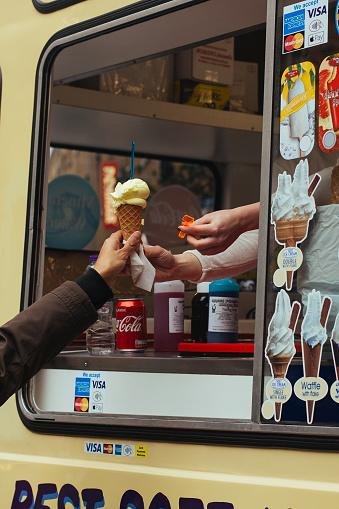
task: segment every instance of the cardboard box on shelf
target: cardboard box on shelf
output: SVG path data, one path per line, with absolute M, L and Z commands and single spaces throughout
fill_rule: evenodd
M 177 80 L 175 84 L 175 98 L 176 102 L 193 106 L 198 106 L 221 110 L 229 110 L 229 88 L 226 84 L 225 86 L 213 84 L 201 83 L 191 80 Z
M 234 64 L 234 83 L 229 87 L 230 93 L 229 110 L 238 111 L 249 113 L 258 113 L 258 64 L 253 62 L 235 61 Z
M 188 50 L 183 51 L 177 54 L 175 60 L 175 76 L 176 80 L 193 80 L 199 82 L 204 82 L 225 85 L 233 83 L 234 40 L 233 37 L 201 46 Z

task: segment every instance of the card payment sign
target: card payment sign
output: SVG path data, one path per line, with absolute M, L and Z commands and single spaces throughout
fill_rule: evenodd
M 282 53 L 288 53 L 326 43 L 328 42 L 328 0 L 309 0 L 307 1 L 299 2 L 291 5 L 284 8 L 283 15 L 283 30 Z

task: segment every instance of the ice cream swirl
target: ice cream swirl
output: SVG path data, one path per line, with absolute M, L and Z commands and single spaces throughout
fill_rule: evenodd
M 299 162 L 295 169 L 293 181 L 292 185 L 293 203 L 293 215 L 297 217 L 305 217 L 312 218 L 316 210 L 315 203 L 313 196 L 308 196 L 309 178 L 309 171 L 308 160 L 306 159 Z
M 324 344 L 327 338 L 327 333 L 325 328 L 320 323 L 322 303 L 321 302 L 321 296 L 320 291 L 312 290 L 308 295 L 307 309 L 302 325 L 301 329 L 303 340 L 312 348 L 320 344 Z
M 316 211 L 315 201 L 313 197 L 308 195 L 309 181 L 309 169 L 308 160 L 306 159 L 299 162 L 295 169 L 292 182 L 291 176 L 284 172 L 278 175 L 278 183 L 277 190 L 273 198 L 271 212 L 271 222 L 274 223 L 280 220 L 286 220 L 306 217 L 307 219 L 311 219 Z
M 283 173 L 278 175 L 278 187 L 273 199 L 272 206 L 271 221 L 274 222 L 281 220 L 291 219 L 293 216 L 293 204 L 292 185 L 291 176 L 284 171 Z
M 293 331 L 289 328 L 291 313 L 291 306 L 289 297 L 285 290 L 280 290 L 277 296 L 275 306 L 275 311 L 268 327 L 268 336 L 266 350 L 266 355 L 269 357 L 292 357 L 295 355 L 296 351 L 294 343 L 294 336 Z
M 146 201 L 149 196 L 150 192 L 149 188 L 146 182 L 141 179 L 135 178 L 136 179 L 131 179 L 123 183 L 118 182 L 113 193 L 111 193 L 113 201 L 113 208 L 115 212 L 122 205 L 126 204 L 138 206 L 142 208 L 146 208 Z

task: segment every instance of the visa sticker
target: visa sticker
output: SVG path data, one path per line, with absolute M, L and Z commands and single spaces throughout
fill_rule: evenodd
M 318 45 L 324 44 L 328 42 L 328 0 L 311 0 L 300 2 L 284 7 L 283 12 L 283 30 L 282 53 L 289 53 Z

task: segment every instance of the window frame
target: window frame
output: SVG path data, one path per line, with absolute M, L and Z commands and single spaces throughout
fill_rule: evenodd
M 123 417 L 105 424 L 97 417 L 93 417 L 90 424 L 84 421 L 83 416 L 74 416 L 71 423 L 62 415 L 37 415 L 29 403 L 29 384 L 17 393 L 17 408 L 23 423 L 32 431 L 72 435 L 128 437 L 158 440 L 216 444 L 228 444 L 251 446 L 288 447 L 339 450 L 339 428 L 315 426 L 262 424 L 260 414 L 262 389 L 263 357 L 263 341 L 257 341 L 254 362 L 252 402 L 252 419 L 248 421 L 226 421 L 222 427 L 217 420 L 205 423 L 204 430 L 199 425 L 199 421 L 189 419 L 185 421 L 173 418 L 163 422 L 161 428 L 152 418 L 141 419 L 137 427 L 133 418 L 127 419 Z M 164 14 L 171 9 L 178 9 L 198 3 L 192 0 L 174 0 L 166 2 L 143 2 L 139 5 L 120 10 L 109 19 L 105 16 L 89 22 L 79 24 L 58 33 L 48 42 L 40 58 L 36 83 L 29 187 L 21 305 L 22 310 L 35 300 L 39 269 L 39 251 L 42 242 L 41 225 L 41 211 L 45 184 L 44 171 L 49 146 L 47 132 L 49 110 L 50 72 L 54 58 L 61 49 L 77 41 L 84 40 L 109 30 L 116 29 Z M 268 18 L 265 91 L 265 112 L 263 134 L 261 189 L 260 246 L 259 258 L 260 262 L 258 278 L 258 295 L 265 295 L 266 275 L 266 250 L 268 238 L 268 212 L 269 200 L 267 183 L 270 178 L 269 172 L 271 156 L 270 151 L 272 131 L 272 94 L 274 59 L 274 49 L 269 42 L 274 40 L 275 26 L 275 2 L 268 2 Z M 264 338 L 264 299 L 257 298 L 256 338 Z

